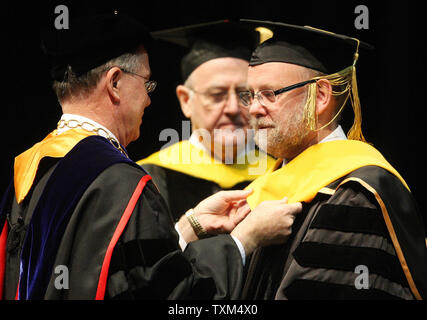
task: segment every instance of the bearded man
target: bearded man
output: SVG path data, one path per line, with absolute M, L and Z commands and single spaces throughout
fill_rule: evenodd
M 377 150 L 366 142 L 361 130 L 361 108 L 358 96 L 355 65 L 359 55 L 359 47 L 368 47 L 357 39 L 312 28 L 264 21 L 263 25 L 274 31 L 274 36 L 256 48 L 252 55 L 248 73 L 249 91 L 240 94 L 242 101 L 250 111 L 257 144 L 265 146 L 265 151 L 280 159 L 271 171 L 248 186 L 256 191 L 247 199 L 252 208 L 262 201 L 288 197 L 290 201 L 303 201 L 303 211 L 293 223 L 293 234 L 286 244 L 259 249 L 252 256 L 242 298 L 247 299 L 422 299 L 427 293 L 427 271 L 425 234 L 421 215 L 405 181 Z M 354 123 L 346 136 L 340 124 L 340 114 L 347 102 L 351 102 L 355 114 Z M 259 25 L 262 21 L 245 21 Z

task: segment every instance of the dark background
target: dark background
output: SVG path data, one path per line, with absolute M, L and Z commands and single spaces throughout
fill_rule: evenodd
M 14 157 L 42 139 L 55 128 L 62 112 L 51 89 L 51 82 L 44 57 L 40 48 L 40 28 L 53 24 L 55 17 L 54 8 L 59 4 L 68 5 L 71 29 L 73 17 L 100 12 L 112 12 L 115 8 L 121 13 L 127 13 L 139 19 L 152 31 L 191 24 L 224 19 L 245 18 L 276 21 L 311 26 L 355 37 L 376 47 L 373 52 L 361 52 L 358 64 L 358 84 L 363 113 L 363 129 L 365 137 L 373 144 L 404 177 L 421 207 L 426 226 L 427 216 L 424 210 L 425 180 L 424 165 L 427 157 L 425 153 L 426 107 L 426 75 L 424 43 L 427 39 L 422 8 L 413 1 L 396 2 L 374 1 L 279 1 L 275 0 L 251 1 L 137 1 L 121 1 L 113 4 L 88 0 L 80 2 L 61 1 L 37 3 L 7 2 L 0 10 L 2 62 L 1 67 L 1 136 L 0 191 L 3 192 L 11 178 Z M 176 128 L 181 134 L 181 120 L 184 120 L 175 95 L 175 86 L 180 83 L 179 66 L 179 50 L 165 49 L 151 60 L 153 77 L 158 83 L 158 87 L 152 96 L 152 104 L 145 112 L 140 139 L 127 147 L 132 160 L 138 160 L 157 150 L 165 143 L 159 141 L 159 134 L 163 128 Z M 369 30 L 357 30 L 353 24 L 357 15 L 353 10 L 361 3 L 369 8 Z M 352 121 L 351 108 L 347 108 L 344 125 L 347 130 Z

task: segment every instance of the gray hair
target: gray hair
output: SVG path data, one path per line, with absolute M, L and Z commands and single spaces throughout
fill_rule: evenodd
M 60 103 L 72 97 L 84 97 L 92 91 L 96 87 L 104 72 L 115 66 L 131 72 L 137 73 L 141 65 L 142 52 L 138 50 L 132 53 L 126 53 L 108 61 L 102 65 L 95 68 L 82 75 L 77 76 L 69 65 L 65 73 L 63 81 L 54 81 L 52 87 Z

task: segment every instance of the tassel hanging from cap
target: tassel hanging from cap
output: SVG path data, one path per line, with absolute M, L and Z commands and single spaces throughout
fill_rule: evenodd
M 331 124 L 339 115 L 343 109 L 346 104 L 351 92 L 351 83 L 352 75 L 351 77 L 352 67 L 347 68 L 334 74 L 318 76 L 313 78 L 314 80 L 327 79 L 333 87 L 337 88 L 341 88 L 340 91 L 332 91 L 332 95 L 336 96 L 340 96 L 347 93 L 345 100 L 338 111 L 332 119 L 328 123 L 324 125 L 320 128 L 317 128 L 316 101 L 317 93 L 317 86 L 316 82 L 312 83 L 309 85 L 306 103 L 304 110 L 304 116 L 307 122 L 310 129 L 314 131 L 318 131 L 323 129 Z
M 317 88 L 317 84 L 318 83 L 314 82 L 309 84 L 308 89 L 306 104 L 305 104 L 303 116 L 306 120 L 309 128 L 313 131 L 317 131 L 317 123 L 316 104 Z
M 304 109 L 304 116 L 310 129 L 314 131 L 318 131 L 328 126 L 337 118 L 344 108 L 349 98 L 354 112 L 354 121 L 352 126 L 348 132 L 347 137 L 352 140 L 357 140 L 366 142 L 361 129 L 362 121 L 361 107 L 358 93 L 358 89 L 356 75 L 356 67 L 355 67 L 358 57 L 359 39 L 354 39 L 358 43 L 352 66 L 333 74 L 315 77 L 312 79 L 316 80 L 325 79 L 329 81 L 334 88 L 342 88 L 338 91 L 334 91 L 331 93 L 335 96 L 347 95 L 343 103 L 334 117 L 325 125 L 318 129 L 317 124 L 316 104 L 317 86 L 316 82 L 309 84 L 306 103 Z
M 354 114 L 354 121 L 352 126 L 347 134 L 348 139 L 361 141 L 366 142 L 366 140 L 363 135 L 361 125 L 362 127 L 362 116 L 360 100 L 359 98 L 356 74 L 356 67 L 355 65 L 358 57 L 358 53 L 356 51 L 354 63 L 352 67 L 351 95 L 351 103 L 353 108 Z

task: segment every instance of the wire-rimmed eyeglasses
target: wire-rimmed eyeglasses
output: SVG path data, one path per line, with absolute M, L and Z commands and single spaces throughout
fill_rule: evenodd
M 154 91 L 157 85 L 157 82 L 154 80 L 149 80 L 145 77 L 136 73 L 132 72 L 122 68 L 120 68 L 123 72 L 137 76 L 142 78 L 147 81 L 145 81 L 145 86 L 147 93 L 150 93 Z
M 244 91 L 239 93 L 239 97 L 244 107 L 249 107 L 253 103 L 255 96 L 261 105 L 268 107 L 275 103 L 277 99 L 276 96 L 282 93 L 298 88 L 302 87 L 310 83 L 316 82 L 315 78 L 307 81 L 302 82 L 289 86 L 276 90 L 262 90 L 256 93 L 249 91 Z
M 223 105 L 230 98 L 231 94 L 235 94 L 237 98 L 239 103 L 241 103 L 241 100 L 239 96 L 241 92 L 245 92 L 245 89 L 241 88 L 236 88 L 235 90 L 225 89 L 224 88 L 220 89 L 211 88 L 204 92 L 201 92 L 187 86 L 188 89 L 192 92 L 196 94 L 202 95 L 210 105 L 216 105 L 214 106 Z

